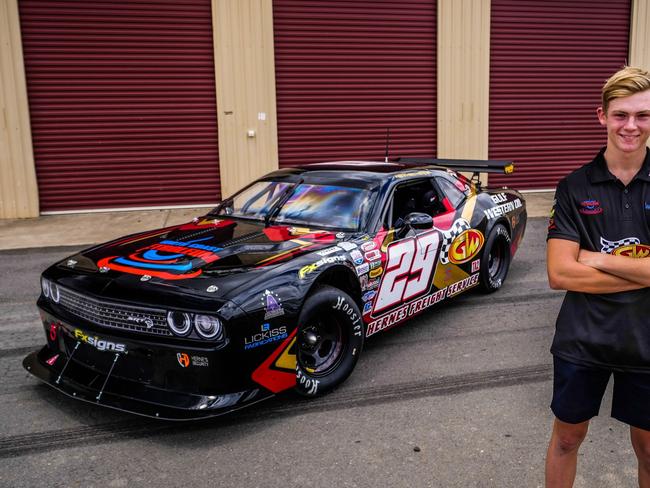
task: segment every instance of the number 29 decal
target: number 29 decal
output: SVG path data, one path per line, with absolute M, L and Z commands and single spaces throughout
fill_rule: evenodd
M 441 234 L 438 230 L 434 229 L 426 233 L 391 243 L 387 249 L 386 271 L 377 294 L 372 314 L 375 314 L 416 297 L 429 289 L 432 274 L 437 260 L 441 245 Z

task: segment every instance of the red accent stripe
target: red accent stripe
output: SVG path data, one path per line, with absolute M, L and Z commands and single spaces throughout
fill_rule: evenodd
M 288 373 L 270 368 L 280 355 L 286 349 L 297 332 L 297 327 L 268 358 L 252 373 L 252 380 L 274 393 L 278 393 L 296 385 L 296 373 Z

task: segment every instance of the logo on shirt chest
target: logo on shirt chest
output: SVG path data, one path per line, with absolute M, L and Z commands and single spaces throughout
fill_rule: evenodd
M 600 205 L 600 202 L 597 200 L 590 199 L 580 202 L 579 213 L 586 215 L 594 215 L 603 213 L 603 209 Z
M 650 246 L 642 244 L 633 244 L 628 246 L 624 246 L 616 249 L 611 254 L 625 256 L 635 258 L 647 258 L 650 254 Z
M 650 252 L 650 246 L 640 243 L 640 239 L 633 237 L 629 237 L 616 241 L 611 241 L 601 237 L 600 240 L 601 248 L 601 252 L 615 255 L 619 255 L 631 257 L 646 257 Z

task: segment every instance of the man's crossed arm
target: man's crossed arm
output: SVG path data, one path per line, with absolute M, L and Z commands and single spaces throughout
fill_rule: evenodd
M 640 289 L 650 286 L 650 260 L 640 259 L 633 259 L 628 257 L 588 251 L 579 248 L 579 243 L 564 239 L 550 238 L 547 244 L 547 269 L 550 288 L 601 294 Z

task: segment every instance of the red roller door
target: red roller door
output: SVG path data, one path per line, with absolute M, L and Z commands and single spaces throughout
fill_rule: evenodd
M 219 179 L 215 87 L 210 0 L 144 0 L 124 1 L 20 0 L 19 5 L 35 158 L 41 209 L 45 211 L 215 203 L 219 194 Z
M 346 159 L 384 159 L 386 131 L 390 127 L 390 156 L 430 156 L 436 154 L 436 2 L 431 0 L 417 1 L 273 0 L 279 155 L 280 167 L 313 162 Z
M 496 159 L 511 159 L 517 162 L 515 174 L 508 176 L 490 176 L 490 184 L 507 184 L 520 189 L 553 188 L 561 177 L 590 160 L 598 148 L 606 143 L 605 132 L 598 123 L 595 112 L 600 100 L 600 90 L 607 77 L 623 66 L 628 56 L 628 38 L 630 15 L 630 0 L 594 0 L 587 2 L 580 0 L 492 0 L 489 157 Z

